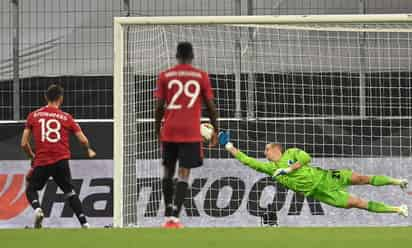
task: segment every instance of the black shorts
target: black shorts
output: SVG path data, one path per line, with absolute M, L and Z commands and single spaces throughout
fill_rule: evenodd
M 42 189 L 45 185 L 50 177 L 52 177 L 54 181 L 65 194 L 73 192 L 73 187 L 71 182 L 72 180 L 68 160 L 62 160 L 53 164 L 45 166 L 38 166 L 32 169 L 27 176 L 27 181 L 30 187 L 31 187 L 38 191 Z
M 194 168 L 202 166 L 203 162 L 203 155 L 202 144 L 201 142 L 185 143 L 163 142 L 162 144 L 162 148 L 163 166 L 175 166 L 176 162 L 179 161 L 179 167 L 188 168 Z

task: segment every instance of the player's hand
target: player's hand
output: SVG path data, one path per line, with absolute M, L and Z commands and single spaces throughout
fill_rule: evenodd
M 228 151 L 234 155 L 237 151 L 237 149 L 234 149 L 234 147 L 232 143 L 230 141 L 230 136 L 228 131 L 220 131 L 218 135 L 219 144 L 224 145 L 226 150 Z
M 285 175 L 291 172 L 293 170 L 289 167 L 287 168 L 280 168 L 275 171 L 272 176 L 272 177 L 276 178 L 278 176 Z
M 94 158 L 96 156 L 96 152 L 92 149 L 90 147 L 87 151 L 89 159 L 90 158 Z
M 230 142 L 230 136 L 228 131 L 220 131 L 218 135 L 218 138 L 219 144 L 224 146 L 228 143 Z
M 209 147 L 213 147 L 217 145 L 218 143 L 218 136 L 216 132 L 213 132 L 212 136 L 209 143 Z

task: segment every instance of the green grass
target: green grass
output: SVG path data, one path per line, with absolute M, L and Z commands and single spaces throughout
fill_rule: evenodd
M 158 228 L 126 229 L 46 229 L 40 230 L 26 229 L 0 230 L 0 237 L 1 247 L 8 248 L 45 248 L 49 247 L 56 248 L 105 248 L 138 247 L 181 248 L 185 247 L 196 248 L 206 247 L 241 248 L 285 247 L 314 248 L 329 248 L 333 247 L 358 248 L 403 248 L 412 247 L 412 227 L 364 228 L 355 227 L 351 228 L 189 228 L 178 230 L 166 230 Z

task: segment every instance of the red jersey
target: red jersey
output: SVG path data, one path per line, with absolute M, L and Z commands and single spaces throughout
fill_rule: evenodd
M 199 142 L 203 141 L 200 130 L 202 99 L 204 98 L 208 100 L 213 99 L 213 93 L 208 75 L 206 72 L 196 68 L 189 64 L 179 64 L 159 74 L 155 94 L 158 99 L 164 99 L 166 103 L 166 107 L 163 119 L 163 124 L 160 137 L 161 141 L 170 142 Z
M 71 115 L 62 111 L 58 108 L 45 106 L 30 113 L 27 118 L 26 124 L 26 128 L 31 129 L 35 145 L 35 157 L 32 166 L 47 166 L 64 159 L 70 159 L 69 134 L 71 132 L 75 133 L 81 131 L 80 126 L 76 123 Z

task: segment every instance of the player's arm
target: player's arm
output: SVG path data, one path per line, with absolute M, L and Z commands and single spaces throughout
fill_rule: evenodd
M 311 157 L 308 153 L 303 150 L 299 149 L 298 148 L 295 154 L 296 158 L 296 160 L 302 165 L 308 165 L 311 161 L 312 158 Z
M 88 139 L 76 121 L 70 115 L 69 124 L 69 128 L 75 135 L 79 142 L 84 148 L 89 158 L 92 158 L 96 156 L 96 152 L 90 147 L 90 144 Z
M 275 171 L 272 176 L 275 177 L 282 175 L 285 175 L 290 173 L 302 167 L 302 164 L 299 162 L 297 162 L 292 165 L 286 168 L 280 168 Z
M 218 141 L 217 135 L 219 132 L 218 117 L 218 113 L 215 105 L 213 100 L 214 96 L 213 91 L 211 86 L 211 82 L 207 73 L 204 74 L 204 75 L 202 87 L 202 91 L 203 101 L 205 102 L 211 123 L 213 125 L 215 133 L 214 131 L 210 144 L 212 146 L 213 146 L 217 145 Z
M 89 158 L 92 158 L 96 156 L 96 152 L 90 147 L 90 144 L 88 139 L 83 132 L 84 131 L 80 131 L 82 130 L 75 132 L 75 135 L 80 143 L 85 149 Z
M 272 176 L 274 168 L 273 163 L 259 161 L 254 158 L 248 156 L 242 152 L 238 150 L 234 156 L 238 161 L 247 166 L 255 170 L 266 174 Z
M 233 156 L 239 161 L 243 164 L 255 170 L 269 175 L 272 176 L 274 168 L 273 163 L 267 162 L 263 162 L 259 161 L 254 158 L 248 156 L 239 150 L 230 142 L 229 141 L 229 135 L 227 132 L 223 131 L 219 133 L 219 142 L 221 145 L 225 145 L 225 149 Z
M 160 137 L 161 121 L 163 117 L 165 109 L 165 100 L 163 99 L 158 99 L 156 104 L 155 113 L 155 129 L 157 137 Z
M 298 169 L 309 164 L 311 161 L 311 156 L 303 150 L 296 148 L 295 149 L 294 153 L 296 162 L 288 168 L 291 168 L 291 171 L 297 170 Z
M 155 96 L 157 100 L 156 102 L 155 113 L 155 131 L 158 138 L 160 138 L 160 136 L 161 122 L 165 111 L 166 95 L 166 91 L 164 87 L 164 83 L 163 83 L 165 80 L 163 76 L 163 73 L 159 73 L 158 78 L 156 84 L 156 89 L 154 93 Z
M 218 119 L 218 113 L 215 105 L 213 100 L 211 99 L 207 99 L 205 100 L 207 109 L 209 114 L 210 121 L 214 128 L 214 133 L 211 140 L 211 145 L 215 145 L 218 143 L 217 139 L 217 135 L 219 131 L 219 127 L 217 119 Z
M 26 154 L 29 158 L 29 159 L 33 160 L 35 156 L 34 152 L 33 152 L 31 147 L 30 144 L 31 133 L 31 129 L 27 128 L 25 128 L 23 132 L 23 133 L 21 141 L 21 147 Z
M 297 162 L 295 163 L 288 168 L 291 168 L 291 172 L 292 171 L 296 170 L 302 167 L 302 164 L 299 162 Z
M 293 148 L 294 157 L 296 161 L 295 163 L 291 165 L 287 168 L 282 168 L 278 169 L 274 172 L 273 176 L 276 177 L 280 175 L 285 175 L 297 170 L 303 166 L 305 166 L 309 164 L 311 160 L 311 156 L 309 154 L 302 150 L 297 148 Z

